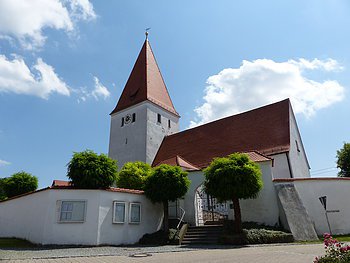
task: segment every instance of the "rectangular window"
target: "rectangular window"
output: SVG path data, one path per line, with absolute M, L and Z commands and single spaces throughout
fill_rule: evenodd
M 171 122 L 169 118 L 168 123 L 168 128 L 171 128 Z
M 124 117 L 122 117 L 121 126 L 122 128 L 124 125 Z
M 132 122 L 133 124 L 136 120 L 136 114 L 134 112 L 132 115 Z
M 125 202 L 121 202 L 115 201 L 113 203 L 113 223 L 124 223 L 125 221 L 125 209 L 126 205 Z
M 84 222 L 85 220 L 86 201 L 61 201 L 59 216 L 59 221 L 62 222 Z
M 129 223 L 139 224 L 141 221 L 141 204 L 139 203 L 130 203 L 129 218 Z
M 158 114 L 157 117 L 157 122 L 160 123 L 161 123 L 161 114 Z

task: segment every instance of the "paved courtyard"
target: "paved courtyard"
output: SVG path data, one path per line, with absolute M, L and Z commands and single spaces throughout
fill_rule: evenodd
M 323 254 L 323 244 L 294 245 L 273 245 L 237 247 L 226 247 L 222 246 L 210 247 L 184 247 L 174 246 L 152 247 L 109 247 L 50 249 L 20 250 L 0 249 L 0 262 L 14 262 L 18 263 L 23 262 L 44 263 L 58 263 L 73 262 L 77 263 L 84 262 L 104 262 L 108 263 L 121 262 L 164 262 L 168 263 L 175 262 L 226 262 L 253 263 L 251 262 L 261 263 L 265 262 L 272 263 L 288 262 L 299 263 L 311 263 L 316 256 Z

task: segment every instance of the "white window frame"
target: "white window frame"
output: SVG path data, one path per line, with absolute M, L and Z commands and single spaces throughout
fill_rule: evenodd
M 127 203 L 123 201 L 113 201 L 113 210 L 112 223 L 115 224 L 124 224 L 126 221 Z M 116 222 L 115 213 L 116 205 L 118 204 L 124 204 L 124 217 L 123 222 L 117 221 Z
M 65 223 L 63 224 L 70 223 L 84 223 L 86 220 L 87 204 L 87 200 L 83 200 L 79 199 L 80 200 L 68 199 L 70 200 L 66 199 L 68 200 L 58 200 L 58 209 L 57 222 L 60 223 Z M 63 202 L 84 202 L 84 209 L 83 220 L 61 220 L 62 206 Z M 66 212 L 68 212 L 67 210 Z
M 142 210 L 141 203 L 135 202 L 130 202 L 129 205 L 129 224 L 140 224 L 142 219 L 141 218 Z M 138 205 L 140 209 L 140 217 L 138 222 L 133 222 L 131 219 L 131 210 L 133 205 Z

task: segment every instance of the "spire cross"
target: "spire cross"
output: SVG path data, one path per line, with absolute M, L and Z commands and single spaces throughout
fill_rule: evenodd
M 148 31 L 152 28 L 146 28 L 145 31 L 146 39 L 148 39 L 148 33 L 149 35 Z

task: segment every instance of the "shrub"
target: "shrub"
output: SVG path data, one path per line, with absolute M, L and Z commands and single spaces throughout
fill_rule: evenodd
M 146 163 L 138 161 L 136 162 L 129 162 L 125 164 L 119 173 L 117 177 L 116 183 L 118 187 L 130 189 L 135 189 L 142 190 L 144 186 L 144 182 L 147 177 L 148 176 L 152 173 L 152 169 L 150 165 Z
M 145 234 L 139 241 L 139 244 L 146 245 L 165 245 L 170 243 L 175 244 L 179 244 L 179 238 L 177 234 L 178 231 L 175 229 L 169 229 L 169 231 L 167 234 L 164 230 L 160 230 L 154 233 L 149 234 Z
M 292 234 L 280 231 L 269 230 L 265 229 L 243 229 L 243 233 L 225 234 L 221 236 L 219 242 L 223 244 L 236 244 L 234 245 L 243 244 L 259 244 L 282 243 L 289 243 L 294 241 Z
M 25 172 L 22 171 L 14 174 L 8 178 L 6 178 L 2 179 L 2 184 L 3 190 L 8 198 L 19 195 L 36 190 L 38 186 L 38 178 L 34 176 L 29 173 Z
M 333 239 L 331 235 L 325 232 L 324 236 L 325 256 L 315 258 L 314 263 L 349 263 L 350 261 L 350 246 L 340 242 L 336 239 Z
M 91 150 L 87 150 L 82 152 L 74 153 L 72 159 L 68 164 L 67 175 L 70 179 L 73 186 L 80 188 L 93 189 L 104 188 L 108 188 L 115 182 L 117 173 L 117 168 L 116 161 L 110 158 L 103 154 L 98 155 Z

